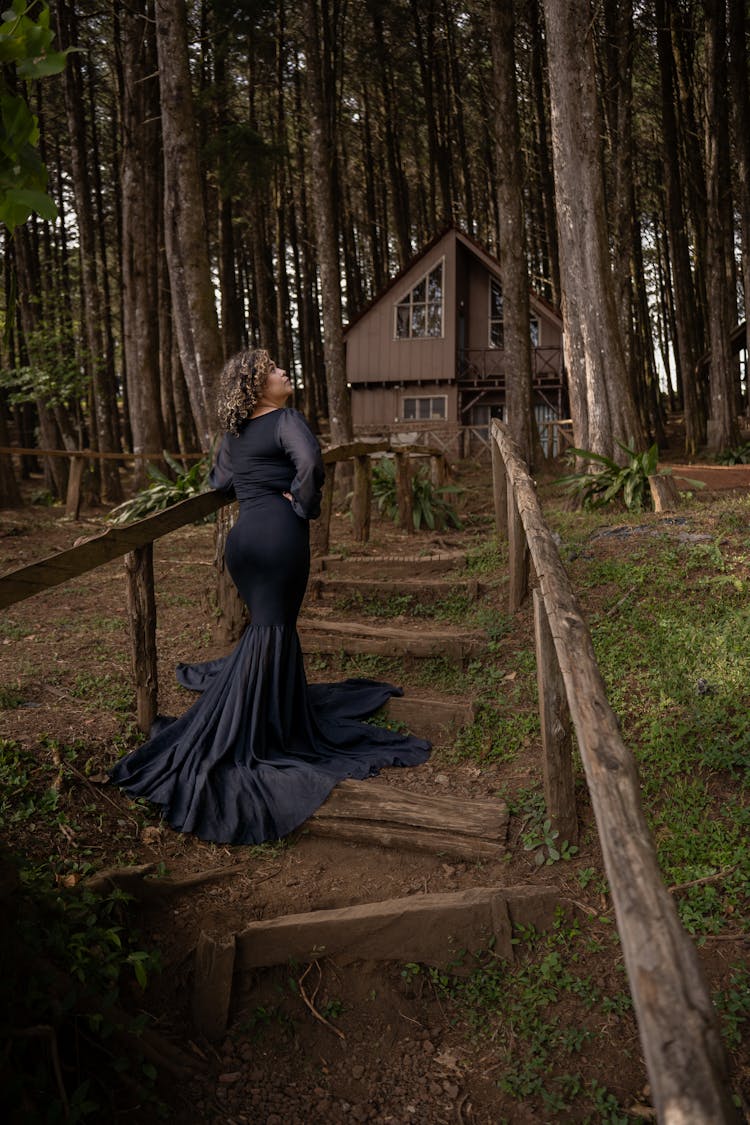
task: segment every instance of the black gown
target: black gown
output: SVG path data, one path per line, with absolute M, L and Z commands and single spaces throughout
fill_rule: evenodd
M 318 443 L 299 411 L 281 408 L 247 421 L 238 435 L 225 435 L 209 480 L 213 488 L 236 492 L 240 514 L 227 539 L 225 562 L 250 612 L 251 622 L 230 656 L 200 664 L 178 665 L 178 681 L 202 695 L 180 718 L 158 720 L 148 741 L 117 763 L 109 776 L 129 793 L 159 805 L 171 827 L 217 843 L 254 844 L 283 837 L 304 822 L 324 801 L 336 782 L 344 778 L 366 778 L 385 766 L 415 765 L 427 759 L 431 745 L 426 741 L 362 722 L 401 690 L 390 684 L 354 678 L 341 683 L 308 685 L 295 624 L 310 573 L 309 520 L 319 515 L 324 470 Z

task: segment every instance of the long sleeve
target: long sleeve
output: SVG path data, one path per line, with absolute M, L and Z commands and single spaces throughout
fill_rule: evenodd
M 277 438 L 281 446 L 293 463 L 296 473 L 289 490 L 292 496 L 292 507 L 297 515 L 308 520 L 316 518 L 320 515 L 321 495 L 325 473 L 319 444 L 304 418 L 298 411 L 291 409 L 281 410 L 277 434 Z
M 234 482 L 232 464 L 229 448 L 229 435 L 225 434 L 219 447 L 214 464 L 210 472 L 208 480 L 209 486 L 213 489 L 224 492 L 234 492 Z

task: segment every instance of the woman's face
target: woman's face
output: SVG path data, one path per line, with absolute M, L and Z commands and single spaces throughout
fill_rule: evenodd
M 292 383 L 285 371 L 272 363 L 259 399 L 258 405 L 271 405 L 275 407 L 284 404 L 293 391 Z

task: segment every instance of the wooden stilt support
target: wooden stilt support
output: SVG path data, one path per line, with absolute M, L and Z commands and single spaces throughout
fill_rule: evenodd
M 558 830 L 560 840 L 574 845 L 578 839 L 578 825 L 575 803 L 571 726 L 571 722 L 565 689 L 541 592 L 535 588 L 533 595 L 538 689 L 543 753 L 543 764 L 545 799 L 548 816 L 554 829 Z
M 133 668 L 136 692 L 137 720 L 139 728 L 147 734 L 156 716 L 158 687 L 157 674 L 156 615 L 153 566 L 153 543 L 147 543 L 124 556 L 127 576 L 127 606 L 130 628 Z
M 191 1006 L 193 1024 L 198 1034 L 210 1041 L 216 1041 L 224 1035 L 227 1025 L 231 995 L 235 956 L 235 936 L 231 935 L 223 941 L 217 941 L 202 931 L 195 952 L 193 993 Z

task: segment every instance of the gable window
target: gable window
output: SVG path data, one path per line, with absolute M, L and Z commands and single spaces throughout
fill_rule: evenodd
M 395 335 L 396 339 L 430 338 L 443 337 L 443 263 L 442 261 L 421 278 L 417 283 L 395 306 Z
M 447 412 L 447 396 L 418 396 L 414 397 L 403 397 L 402 402 L 402 420 L 417 420 L 422 421 L 426 420 L 439 419 L 445 420 Z
M 493 348 L 504 348 L 503 298 L 502 291 L 499 281 L 494 278 L 490 278 L 490 287 L 489 330 L 489 345 Z M 539 347 L 539 320 L 532 312 L 530 316 L 530 336 L 531 346 L 535 348 Z

